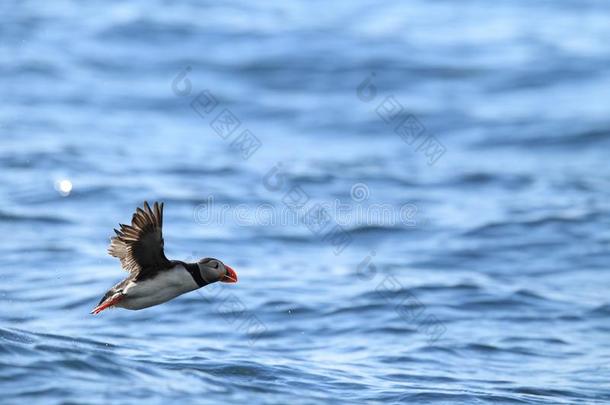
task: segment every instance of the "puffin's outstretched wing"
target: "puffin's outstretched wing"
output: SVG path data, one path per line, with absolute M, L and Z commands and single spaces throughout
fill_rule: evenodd
M 164 244 L 162 233 L 163 211 L 163 203 L 159 204 L 155 202 L 152 209 L 145 200 L 143 209 L 138 207 L 132 218 L 131 225 L 120 224 L 120 231 L 115 229 L 116 236 L 111 238 L 111 243 L 108 249 L 109 254 L 120 259 L 123 268 L 138 280 L 151 276 L 161 270 L 171 268 L 172 264 L 166 257 L 163 250 Z

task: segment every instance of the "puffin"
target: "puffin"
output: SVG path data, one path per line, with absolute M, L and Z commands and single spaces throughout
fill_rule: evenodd
M 164 203 L 154 202 L 152 209 L 146 200 L 142 208 L 138 207 L 132 218 L 131 225 L 120 224 L 120 230 L 114 229 L 116 236 L 112 237 L 108 251 L 110 255 L 120 260 L 122 268 L 128 272 L 128 276 L 106 292 L 91 314 L 98 314 L 108 308 L 115 307 L 131 310 L 139 310 L 166 302 L 178 296 L 216 282 L 235 283 L 239 280 L 236 273 L 230 266 L 215 258 L 202 258 L 194 264 L 176 260 L 169 260 L 164 253 L 164 240 L 162 234 Z

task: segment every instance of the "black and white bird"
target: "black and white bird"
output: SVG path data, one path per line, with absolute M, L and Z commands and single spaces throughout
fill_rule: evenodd
M 131 225 L 120 224 L 120 230 L 115 230 L 116 236 L 112 237 L 107 253 L 120 259 L 122 268 L 129 273 L 128 277 L 110 289 L 91 313 L 96 314 L 110 307 L 118 307 L 133 310 L 138 310 L 163 303 L 185 293 L 215 282 L 237 283 L 237 274 L 233 269 L 219 260 L 212 258 L 204 258 L 195 263 L 187 263 L 175 260 L 168 260 L 164 253 L 164 241 L 162 236 L 163 214 L 163 204 L 155 202 L 152 209 L 146 201 L 142 209 L 138 207 L 132 218 Z

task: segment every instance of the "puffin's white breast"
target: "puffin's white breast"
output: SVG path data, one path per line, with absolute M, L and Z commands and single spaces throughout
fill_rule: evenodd
M 171 269 L 160 272 L 156 277 L 137 282 L 131 282 L 122 290 L 127 296 L 116 305 L 123 308 L 136 310 L 160 304 L 170 300 L 182 294 L 199 288 L 188 271 L 181 265 L 177 265 Z

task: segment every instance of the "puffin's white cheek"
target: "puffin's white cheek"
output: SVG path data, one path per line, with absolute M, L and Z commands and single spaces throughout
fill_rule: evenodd
M 214 275 L 210 270 L 208 267 L 200 272 L 201 277 L 204 282 L 208 284 L 213 282 L 214 280 Z

